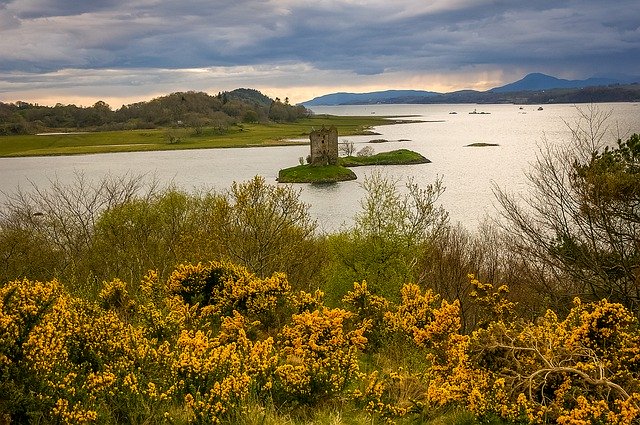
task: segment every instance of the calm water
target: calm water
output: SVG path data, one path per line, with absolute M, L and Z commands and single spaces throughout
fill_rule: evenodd
M 345 137 L 361 149 L 373 138 L 384 138 L 391 142 L 371 145 L 377 153 L 404 147 L 419 152 L 431 160 L 431 164 L 379 167 L 381 172 L 401 181 L 411 177 L 418 183 L 428 184 L 440 175 L 447 190 L 440 200 L 454 221 L 458 221 L 472 230 L 485 215 L 496 216 L 492 184 L 513 192 L 527 191 L 524 175 L 544 138 L 553 143 L 564 143 L 570 136 L 567 124 L 574 124 L 579 116 L 576 107 L 571 105 L 546 105 L 540 112 L 536 106 L 496 105 L 376 105 L 367 106 L 316 107 L 313 112 L 340 115 L 373 115 L 411 116 L 428 122 L 375 127 L 380 136 L 363 136 Z M 74 156 L 0 159 L 0 192 L 9 193 L 20 187 L 27 190 L 32 183 L 45 188 L 52 179 L 71 180 L 76 172 L 83 172 L 87 177 L 98 179 L 107 174 L 145 174 L 187 190 L 208 189 L 225 190 L 234 181 L 245 181 L 258 174 L 274 184 L 279 169 L 299 164 L 297 159 L 308 154 L 308 146 L 287 146 L 280 147 L 102 154 Z M 310 204 L 312 215 L 318 218 L 324 230 L 330 231 L 351 223 L 364 193 L 358 184 L 373 171 L 375 167 L 356 167 L 358 180 L 331 185 L 298 185 L 303 201 Z M 598 104 L 601 110 L 613 112 L 608 124 L 612 140 L 640 131 L 640 105 L 628 103 Z M 496 147 L 464 147 L 475 142 L 496 143 Z M 468 114 L 475 109 L 489 114 Z

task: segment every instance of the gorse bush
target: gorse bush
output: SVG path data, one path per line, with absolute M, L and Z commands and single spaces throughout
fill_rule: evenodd
M 293 293 L 282 273 L 263 279 L 232 263 L 181 264 L 163 281 L 152 271 L 140 282 L 140 294 L 133 298 L 122 281 L 105 282 L 96 302 L 73 296 L 57 281 L 41 282 L 20 279 L 0 285 L 0 408 L 7 423 L 237 423 L 256 406 L 277 406 L 281 414 L 333 402 L 362 409 L 375 421 L 393 421 L 424 416 L 441 409 L 462 408 L 479 418 L 500 418 L 506 422 L 547 423 L 636 423 L 640 418 L 640 332 L 635 316 L 619 304 L 603 301 L 585 304 L 577 300 L 564 320 L 550 310 L 534 321 L 505 319 L 514 314 L 502 295 L 508 291 L 475 281 L 482 307 L 490 318 L 482 329 L 462 335 L 459 306 L 413 284 L 404 284 L 398 304 L 370 293 L 365 283 L 356 284 L 345 298 L 345 309 L 324 306 L 321 294 Z M 424 371 L 415 374 L 391 363 L 370 362 L 386 348 L 372 341 L 383 337 L 390 341 L 402 341 L 423 359 Z

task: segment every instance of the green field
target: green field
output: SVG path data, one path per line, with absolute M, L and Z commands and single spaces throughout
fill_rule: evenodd
M 394 120 L 383 117 L 349 117 L 317 115 L 291 123 L 249 124 L 239 124 L 224 131 L 216 130 L 212 128 L 204 128 L 197 131 L 192 128 L 165 128 L 161 129 L 94 132 L 67 134 L 0 136 L 0 157 L 63 155 L 117 152 L 234 147 L 267 146 L 289 144 L 291 139 L 305 139 L 313 128 L 336 125 L 340 136 L 362 134 L 372 126 L 398 123 L 403 121 Z

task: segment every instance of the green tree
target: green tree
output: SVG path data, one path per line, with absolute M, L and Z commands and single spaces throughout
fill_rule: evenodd
M 161 276 L 165 276 L 181 260 L 183 241 L 189 238 L 195 231 L 189 217 L 196 206 L 193 197 L 174 189 L 168 189 L 153 196 L 134 198 L 108 209 L 100 216 L 95 225 L 95 234 L 91 251 L 92 271 L 100 280 L 109 280 L 116 277 L 136 282 L 149 270 L 157 270 Z
M 421 254 L 421 249 L 432 242 L 445 228 L 448 221 L 448 213 L 436 203 L 444 189 L 440 178 L 423 189 L 411 179 L 406 182 L 402 191 L 399 182 L 389 179 L 378 173 L 374 173 L 365 179 L 362 186 L 367 193 L 361 202 L 362 210 L 356 215 L 354 229 L 330 237 L 330 241 L 335 263 L 334 280 L 336 287 L 331 290 L 335 296 L 340 297 L 349 289 L 354 281 L 366 280 L 372 292 L 386 297 L 397 298 L 402 284 L 414 280 L 417 276 L 415 267 Z

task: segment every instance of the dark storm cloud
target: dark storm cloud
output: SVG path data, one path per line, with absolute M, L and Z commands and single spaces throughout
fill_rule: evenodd
M 640 1 L 622 0 L 612 4 L 600 1 L 440 0 L 435 1 L 413 0 L 318 0 L 311 2 L 300 0 L 183 0 L 0 0 L 0 73 L 19 75 L 68 69 L 176 69 L 243 66 L 276 66 L 280 64 L 304 63 L 313 69 L 349 72 L 358 75 L 374 75 L 388 72 L 447 73 L 480 66 L 490 69 L 554 72 L 566 77 L 587 77 L 595 74 L 616 73 L 640 74 L 640 30 L 637 18 L 640 14 Z M 0 74 L 0 83 L 9 84 Z
M 80 1 L 74 0 L 20 0 L 20 7 L 16 7 L 16 16 L 21 19 L 27 19 L 53 17 L 60 16 L 71 16 L 94 12 L 102 10 L 108 10 L 117 6 L 123 2 L 116 0 L 84 0 Z M 18 2 L 4 0 L 5 5 Z

